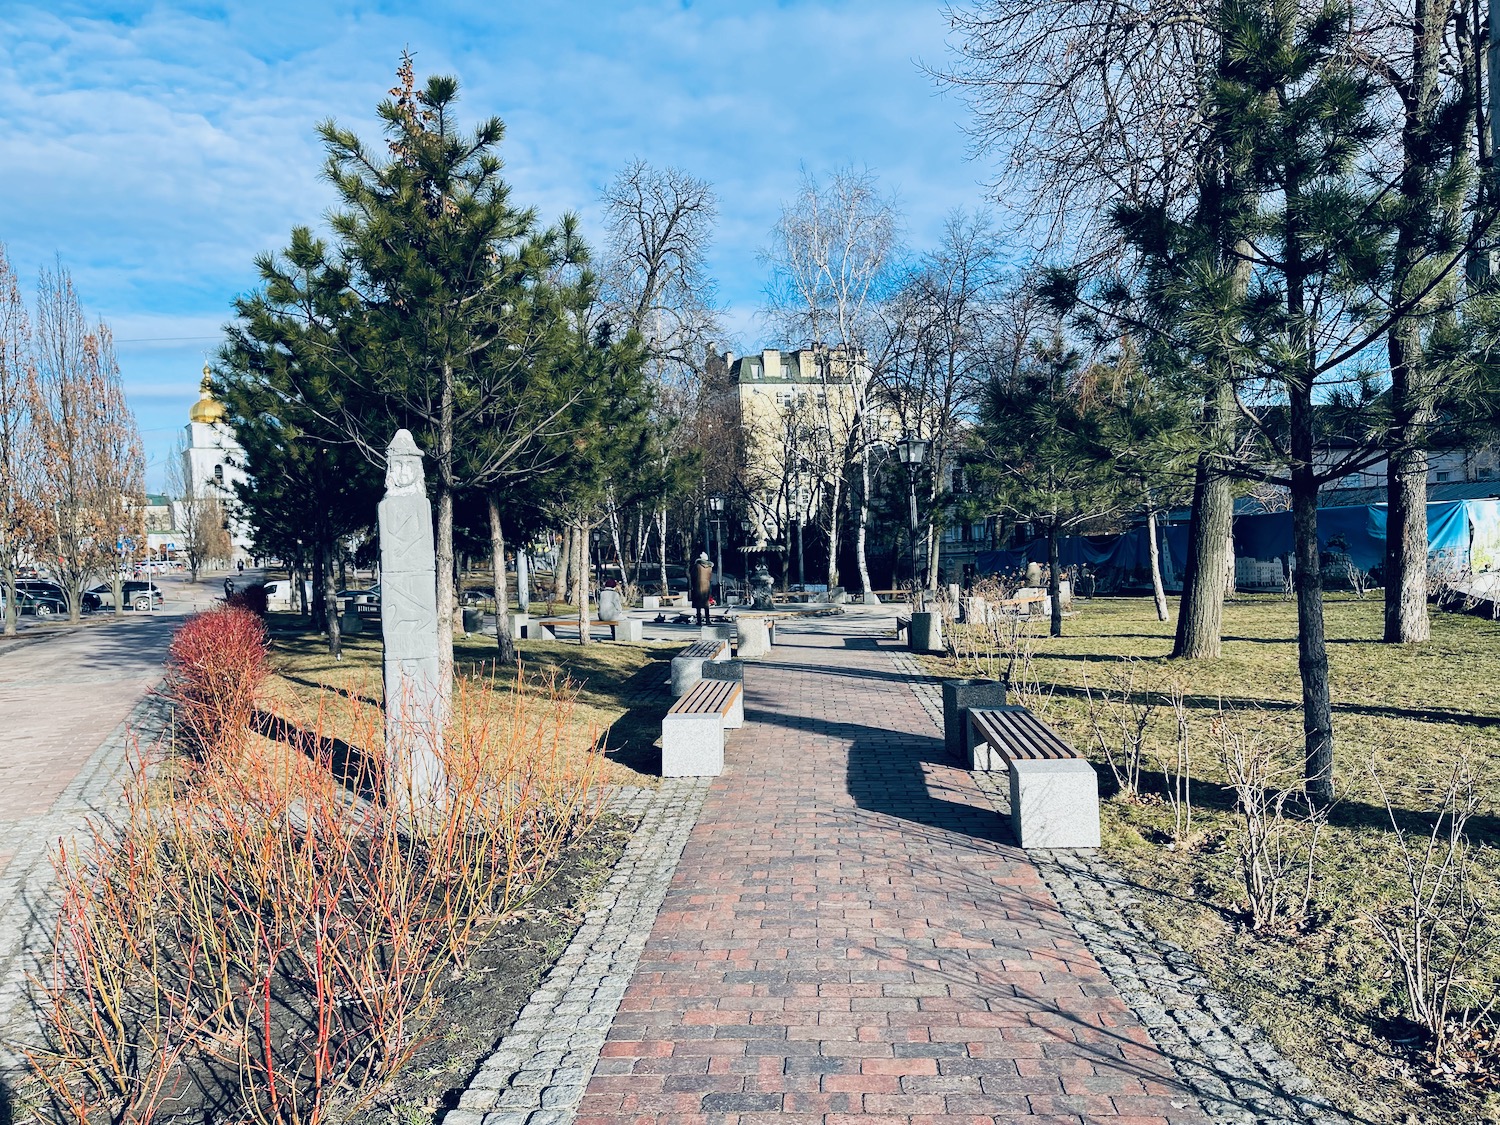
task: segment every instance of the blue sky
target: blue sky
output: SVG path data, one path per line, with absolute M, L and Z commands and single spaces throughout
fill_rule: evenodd
M 453 73 L 461 80 L 466 119 L 497 113 L 508 125 L 502 152 L 515 198 L 548 218 L 576 210 L 591 237 L 599 232 L 599 194 L 618 168 L 633 158 L 677 166 L 716 185 L 721 215 L 710 262 L 737 350 L 760 346 L 756 315 L 766 278 L 757 256 L 804 166 L 818 174 L 848 163 L 871 168 L 903 206 L 908 244 L 919 249 L 934 241 L 947 212 L 982 204 L 987 168 L 968 161 L 962 100 L 937 90 L 919 65 L 945 62 L 947 26 L 938 1 L 553 3 L 546 0 L 457 3 L 285 3 L 15 3 L 0 5 L 0 238 L 25 281 L 56 254 L 71 269 L 91 315 L 106 318 L 115 329 L 128 394 L 146 439 L 153 488 L 161 483 L 160 465 L 196 395 L 198 373 L 238 295 L 254 286 L 253 257 L 282 247 L 293 224 L 320 222 L 332 199 L 318 175 L 322 155 L 313 127 L 326 116 L 375 137 L 374 106 L 391 85 L 401 49 L 414 52 L 418 74 Z

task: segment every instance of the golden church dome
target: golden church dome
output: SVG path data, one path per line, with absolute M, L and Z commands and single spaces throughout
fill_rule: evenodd
M 209 388 L 209 383 L 211 372 L 209 366 L 205 365 L 203 369 L 203 378 L 200 386 L 201 396 L 190 412 L 190 420 L 195 423 L 214 424 L 221 422 L 225 415 L 225 408 L 213 398 Z

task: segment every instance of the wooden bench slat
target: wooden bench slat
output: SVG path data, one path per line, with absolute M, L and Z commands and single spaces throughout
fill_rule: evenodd
M 678 700 L 670 709 L 669 714 L 698 714 L 727 713 L 742 690 L 740 684 L 736 681 L 702 680 Z
M 994 749 L 1008 759 L 1064 759 L 1081 757 L 1078 752 L 1029 711 L 1021 707 L 1008 707 L 1003 709 L 974 709 L 969 712 L 971 720 Z
M 723 640 L 701 640 L 690 644 L 677 655 L 687 658 L 711 658 L 717 656 L 725 644 Z

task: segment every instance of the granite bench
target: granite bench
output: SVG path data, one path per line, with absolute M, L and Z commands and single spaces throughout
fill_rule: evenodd
M 662 725 L 662 777 L 715 776 L 723 771 L 724 730 L 740 727 L 744 721 L 743 688 L 737 680 L 700 680 L 675 703 L 664 718 Z
M 607 628 L 611 631 L 611 639 L 616 641 L 639 642 L 643 640 L 642 623 L 639 619 L 623 618 L 615 621 L 590 620 L 590 629 Z M 556 629 L 561 628 L 578 629 L 579 621 L 576 616 L 545 618 L 529 622 L 529 625 L 537 627 L 543 640 L 557 640 Z
M 1097 774 L 1090 763 L 1026 708 L 1017 705 L 997 708 L 973 708 L 968 711 L 966 741 L 971 770 L 1009 769 L 1012 824 L 1022 848 L 1094 848 L 1100 846 L 1100 830 Z
M 682 697 L 703 679 L 703 666 L 706 661 L 722 661 L 730 655 L 730 641 L 722 639 L 702 639 L 686 647 L 671 660 L 671 690 L 674 697 Z

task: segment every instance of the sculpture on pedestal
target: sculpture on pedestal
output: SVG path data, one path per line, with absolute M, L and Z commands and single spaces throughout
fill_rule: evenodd
M 378 509 L 381 568 L 381 616 L 384 640 L 385 754 L 386 796 L 390 805 L 409 817 L 440 803 L 446 782 L 440 751 L 448 717 L 447 700 L 439 675 L 434 536 L 431 504 L 426 495 L 421 453 L 408 430 L 396 432 L 387 450 L 386 494 Z

